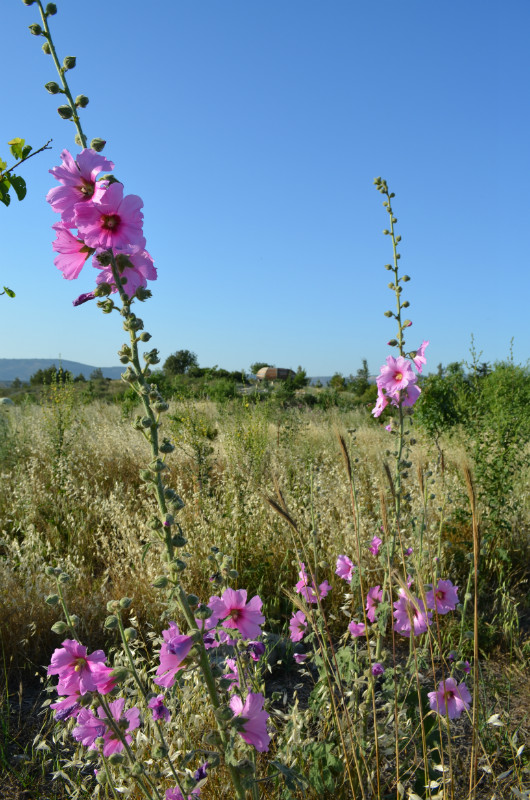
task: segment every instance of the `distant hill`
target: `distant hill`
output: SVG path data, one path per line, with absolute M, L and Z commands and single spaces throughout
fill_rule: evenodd
M 74 377 L 82 373 L 87 380 L 90 375 L 97 367 L 81 363 L 58 358 L 52 359 L 10 359 L 0 358 L 0 382 L 10 382 L 18 378 L 24 382 L 28 382 L 31 376 L 40 369 L 46 369 L 53 365 L 57 367 L 61 366 L 72 373 Z M 101 367 L 104 378 L 118 379 L 126 367 L 115 366 L 117 367 Z

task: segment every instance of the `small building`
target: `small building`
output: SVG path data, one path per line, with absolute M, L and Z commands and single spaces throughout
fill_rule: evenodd
M 256 377 L 258 381 L 266 380 L 270 381 L 281 380 L 285 380 L 295 377 L 295 372 L 291 369 L 272 367 L 263 367 L 257 372 Z

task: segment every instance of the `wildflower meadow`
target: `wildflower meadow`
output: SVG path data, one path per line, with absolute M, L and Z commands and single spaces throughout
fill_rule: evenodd
M 389 353 L 361 403 L 347 405 L 347 393 L 328 389 L 259 390 L 254 383 L 231 392 L 188 397 L 161 370 L 159 353 L 148 330 L 149 302 L 162 269 L 144 236 L 141 186 L 124 187 L 119 178 L 119 150 L 108 155 L 104 140 L 85 135 L 86 96 L 73 90 L 75 57 L 60 58 L 52 30 L 57 4 L 25 0 L 31 32 L 58 74 L 45 85 L 67 125 L 46 199 L 55 214 L 50 257 L 67 281 L 79 280 L 83 290 L 71 293 L 74 306 L 93 303 L 114 321 L 124 390 L 116 402 L 83 396 L 69 379 L 46 385 L 38 403 L 22 402 L 0 414 L 1 455 L 0 622 L 4 677 L 0 724 L 0 755 L 7 798 L 143 798 L 147 800 L 328 798 L 438 800 L 529 798 L 528 725 L 528 557 L 530 549 L 528 370 L 506 361 L 490 373 L 428 375 L 430 333 L 414 327 L 406 290 L 411 277 L 402 269 L 395 194 L 380 176 L 365 202 L 380 201 L 390 261 L 380 269 L 391 299 L 380 329 Z M 22 702 L 27 691 L 35 702 L 30 714 Z

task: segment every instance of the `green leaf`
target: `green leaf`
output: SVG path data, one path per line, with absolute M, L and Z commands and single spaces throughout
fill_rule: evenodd
M 7 207 L 9 204 L 11 199 L 9 193 L 10 183 L 8 178 L 4 178 L 4 180 L 0 182 L 0 201 Z
M 22 150 L 22 158 L 25 159 L 28 157 L 33 148 L 29 145 L 25 145 Z
M 10 175 L 10 181 L 12 186 L 14 190 L 17 195 L 19 201 L 23 200 L 26 195 L 27 191 L 25 180 L 21 176 Z
M 8 297 L 13 298 L 16 296 L 14 291 L 9 288 L 5 286 L 3 287 L 4 291 L 4 292 Z
M 151 547 L 152 542 L 147 542 L 142 549 L 141 560 L 142 565 L 144 561 L 147 554 L 147 553 Z
M 22 158 L 22 151 L 25 144 L 25 140 L 19 137 L 17 137 L 8 142 L 12 154 L 14 158 L 18 160 Z
M 4 162 L 1 158 L 0 160 L 0 174 L 7 166 L 7 162 Z

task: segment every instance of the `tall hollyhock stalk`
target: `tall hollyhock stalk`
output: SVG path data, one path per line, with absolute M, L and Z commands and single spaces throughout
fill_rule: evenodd
M 385 198 L 383 204 L 389 216 L 390 226 L 382 232 L 391 238 L 393 255 L 393 262 L 385 265 L 385 269 L 393 273 L 393 279 L 387 286 L 395 295 L 396 306 L 395 311 L 387 310 L 385 316 L 395 319 L 397 326 L 396 338 L 389 340 L 388 345 L 398 350 L 398 357 L 388 356 L 377 379 L 378 391 L 377 403 L 372 412 L 377 418 L 389 403 L 398 409 L 397 445 L 395 462 L 394 483 L 393 491 L 396 526 L 392 540 L 390 563 L 394 560 L 396 537 L 401 525 L 402 479 L 412 464 L 405 457 L 406 436 L 409 432 L 405 430 L 406 408 L 413 406 L 422 391 L 417 385 L 417 376 L 414 371 L 421 373 L 425 360 L 424 351 L 429 342 L 424 340 L 418 350 L 406 351 L 405 331 L 412 325 L 411 319 L 405 318 L 405 311 L 410 305 L 409 301 L 402 298 L 403 284 L 410 280 L 409 275 L 399 275 L 399 261 L 401 257 L 398 248 L 402 236 L 396 234 L 395 226 L 397 222 L 391 203 L 396 194 L 390 193 L 386 181 L 379 177 L 374 180 L 375 187 Z
M 61 117 L 74 123 L 76 129 L 75 142 L 84 149 L 75 159 L 65 150 L 61 155 L 63 164 L 51 171 L 61 184 L 50 192 L 47 198 L 55 211 L 61 214 L 61 222 L 55 226 L 57 237 L 54 248 L 60 255 L 54 260 L 66 279 L 77 278 L 87 259 L 91 257 L 93 265 L 100 270 L 94 291 L 82 294 L 73 304 L 77 305 L 96 298 L 104 313 L 119 312 L 130 340 L 119 351 L 120 360 L 127 367 L 122 377 L 136 392 L 143 406 L 143 415 L 136 418 L 133 426 L 142 433 L 150 448 L 151 460 L 140 476 L 156 495 L 159 513 L 150 520 L 154 536 L 165 548 L 166 572 L 155 581 L 156 587 L 168 590 L 170 602 L 176 603 L 185 619 L 197 653 L 195 657 L 200 667 L 217 723 L 220 750 L 226 751 L 230 737 L 220 698 L 202 635 L 195 617 L 204 618 L 211 610 L 198 606 L 198 597 L 186 594 L 179 577 L 187 563 L 176 556 L 176 549 L 185 546 L 186 540 L 174 517 L 184 505 L 174 490 L 164 484 L 165 457 L 174 449 L 168 438 L 160 439 L 161 416 L 169 407 L 155 385 L 149 383 L 150 367 L 159 362 L 158 351 L 153 349 L 143 354 L 143 366 L 138 345 L 148 342 L 151 337 L 144 329 L 144 323 L 132 310 L 133 301 L 146 301 L 151 295 L 146 282 L 157 277 L 151 259 L 146 251 L 142 228 L 142 201 L 134 195 L 123 196 L 123 188 L 112 175 L 98 176 L 104 169 L 113 169 L 114 165 L 98 154 L 106 146 L 103 139 L 93 139 L 87 150 L 87 138 L 82 128 L 79 111 L 89 103 L 85 94 L 74 99 L 65 74 L 75 67 L 76 57 L 67 56 L 61 66 L 47 20 L 58 11 L 54 3 L 48 3 L 44 9 L 41 0 L 23 0 L 25 5 L 38 5 L 43 25 L 30 25 L 31 34 L 44 37 L 43 51 L 52 56 L 62 86 L 52 80 L 44 86 L 50 94 L 63 94 L 66 102 L 57 109 Z M 227 764 L 237 798 L 243 800 L 246 794 L 240 773 L 233 763 Z M 268 747 L 268 738 L 264 729 L 266 713 L 258 709 L 254 716 L 259 719 L 260 749 Z M 137 677 L 123 627 L 119 625 L 132 673 Z M 146 796 L 159 797 L 157 790 L 140 779 L 140 787 Z M 247 708 L 256 698 L 250 694 L 247 702 L 233 711 L 245 717 Z M 66 611 L 69 628 L 74 625 Z M 247 739 L 252 738 L 247 721 Z M 120 303 L 116 303 L 111 295 L 118 296 Z M 122 735 L 125 750 L 129 746 Z

